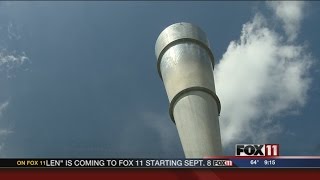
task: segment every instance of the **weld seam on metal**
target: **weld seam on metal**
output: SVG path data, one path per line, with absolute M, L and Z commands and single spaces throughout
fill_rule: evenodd
M 162 77 L 160 66 L 162 58 L 164 54 L 167 50 L 173 46 L 178 44 L 182 44 L 187 42 L 191 42 L 196 44 L 205 49 L 208 53 L 210 57 L 213 69 L 214 69 L 215 62 L 214 61 L 214 57 L 212 52 L 208 46 L 206 44 L 199 40 L 191 38 L 182 38 L 173 41 L 166 45 L 161 51 L 158 57 L 157 63 L 157 67 L 158 73 L 161 79 L 162 80 L 163 80 Z
M 212 96 L 216 103 L 218 108 L 218 116 L 220 116 L 221 108 L 221 104 L 219 99 L 215 92 L 207 88 L 203 87 L 196 86 L 194 87 L 190 87 L 183 90 L 176 94 L 171 101 L 169 107 L 169 113 L 172 120 L 175 123 L 173 112 L 174 112 L 174 108 L 176 104 L 181 98 L 184 95 L 189 92 L 194 91 L 201 91 L 210 94 Z

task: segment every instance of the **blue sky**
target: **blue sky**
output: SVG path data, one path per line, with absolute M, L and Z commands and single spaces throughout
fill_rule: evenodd
M 0 2 L 0 157 L 153 157 L 157 158 L 184 157 L 177 131 L 168 114 L 168 99 L 162 82 L 157 73 L 154 47 L 157 37 L 164 28 L 176 22 L 190 22 L 199 26 L 206 32 L 216 59 L 217 67 L 215 71 L 217 93 L 221 100 L 222 110 L 220 120 L 222 126 L 225 155 L 234 155 L 234 143 L 280 143 L 280 155 L 320 155 L 320 139 L 318 114 L 320 105 L 319 66 L 320 49 L 319 32 L 320 2 L 311 2 L 291 5 L 285 4 L 270 4 L 263 2 L 168 2 L 110 2 L 106 1 L 92 2 L 81 2 Z M 236 70 L 243 79 L 234 79 L 232 73 Z M 297 12 L 292 14 L 287 16 L 286 12 Z M 245 77 L 249 77 L 250 81 L 244 81 Z M 242 52 L 258 52 L 253 54 Z M 242 95 L 238 95 L 240 89 Z

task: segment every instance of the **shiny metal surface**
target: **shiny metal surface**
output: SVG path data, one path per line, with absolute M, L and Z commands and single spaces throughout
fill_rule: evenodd
M 205 45 L 209 47 L 209 43 L 204 32 L 198 27 L 189 23 L 181 22 L 179 23 L 173 24 L 168 27 L 161 32 L 156 42 L 156 45 L 155 50 L 157 59 L 158 59 L 161 52 L 167 45 L 177 40 L 181 39 L 185 39 L 185 38 L 197 40 Z
M 207 156 L 216 156 L 222 154 L 221 141 L 218 115 L 221 108 L 220 102 L 215 92 L 214 78 L 213 76 L 214 60 L 213 55 L 209 47 L 209 43 L 204 32 L 200 28 L 189 23 L 177 23 L 168 27 L 162 31 L 157 40 L 155 48 L 159 74 L 164 84 L 170 104 L 169 112 L 172 119 L 176 124 L 186 157 L 191 158 L 201 158 Z

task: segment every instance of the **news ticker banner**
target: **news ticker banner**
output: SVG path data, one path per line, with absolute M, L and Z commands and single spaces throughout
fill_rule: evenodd
M 0 159 L 0 168 L 320 168 L 320 157 L 298 157 L 293 156 L 263 157 L 248 157 L 226 156 L 226 157 L 198 159 Z
M 4 159 L 0 159 L 0 167 L 6 167 L 10 168 L 17 167 L 22 168 L 27 167 L 60 168 L 135 168 L 222 168 L 220 167 L 229 168 L 320 168 L 320 156 L 279 156 L 279 144 L 236 144 L 235 149 L 235 156 L 226 156 L 208 157 L 200 159 L 126 159 Z

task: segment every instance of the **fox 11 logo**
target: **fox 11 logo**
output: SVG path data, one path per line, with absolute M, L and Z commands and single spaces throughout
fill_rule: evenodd
M 279 156 L 279 144 L 236 144 L 236 156 Z

